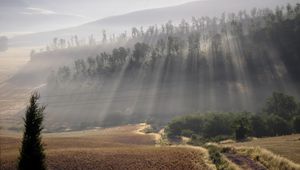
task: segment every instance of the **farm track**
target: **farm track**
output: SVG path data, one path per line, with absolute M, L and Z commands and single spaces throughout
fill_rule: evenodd
M 240 167 L 241 169 L 246 170 L 267 170 L 267 168 L 266 168 L 255 161 L 246 156 L 240 155 L 233 153 L 224 153 L 225 156 L 231 161 Z
M 224 157 L 225 156 L 232 162 L 237 165 L 240 169 L 245 170 L 268 170 L 264 166 L 248 157 L 243 155 L 241 155 L 234 153 L 224 153 Z M 170 146 L 181 148 L 188 148 L 196 150 L 200 150 L 203 152 L 208 151 L 204 148 L 199 146 L 194 146 L 186 144 L 182 144 L 184 145 L 172 145 Z M 162 140 L 161 135 L 163 135 L 163 132 L 158 132 L 160 133 L 152 133 L 153 136 L 154 134 L 156 141 L 156 143 L 160 143 L 159 142 L 158 140 Z M 215 166 L 209 161 L 209 155 L 207 155 L 207 160 L 205 160 L 207 165 Z M 159 144 L 158 145 L 159 147 Z

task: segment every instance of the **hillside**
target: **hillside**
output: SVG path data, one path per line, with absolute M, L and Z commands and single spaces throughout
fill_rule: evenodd
M 239 15 L 230 15 L 225 18 L 198 18 L 190 22 L 182 22 L 178 25 L 168 22 L 159 28 L 154 26 L 144 31 L 134 29 L 130 37 L 117 37 L 112 41 L 99 44 L 94 42 L 82 44 L 77 40 L 72 40 L 70 46 L 66 46 L 66 40 L 54 41 L 46 51 L 37 52 L 33 54 L 30 62 L 17 74 L 7 82 L 23 86 L 42 87 L 41 91 L 43 103 L 47 105 L 49 113 L 46 125 L 52 125 L 51 130 L 65 127 L 73 129 L 83 128 L 87 126 L 102 126 L 105 119 L 114 119 L 109 116 L 118 116 L 117 123 L 138 123 L 142 121 L 157 119 L 161 124 L 165 124 L 174 116 L 193 112 L 224 111 L 230 112 L 247 111 L 258 112 L 266 98 L 271 95 L 273 91 L 283 91 L 298 98 L 299 94 L 299 49 L 296 45 L 299 41 L 297 25 L 300 16 L 298 6 L 287 6 L 284 8 L 275 10 L 259 9 L 251 13 L 243 12 Z M 88 109 L 88 117 L 83 114 Z M 73 119 L 67 119 L 71 114 Z
M 109 33 L 114 33 L 118 34 L 126 30 L 130 31 L 131 27 L 135 27 L 146 26 L 157 24 L 159 25 L 166 22 L 170 20 L 174 21 L 175 23 L 180 21 L 182 19 L 190 20 L 193 17 L 203 17 L 201 16 L 217 17 L 221 16 L 224 12 L 228 13 L 237 12 L 241 10 L 250 10 L 256 7 L 273 9 L 277 6 L 288 4 L 286 3 L 295 4 L 299 1 L 295 0 L 263 0 L 265 1 L 257 0 L 248 1 L 240 0 L 209 0 L 205 1 L 197 1 L 177 6 L 163 8 L 144 10 L 130 13 L 122 15 L 109 17 L 105 18 L 89 23 L 75 27 L 60 30 L 24 35 L 15 37 L 10 40 L 10 46 L 18 46 L 43 45 L 51 41 L 55 37 L 68 38 L 72 35 L 77 35 L 82 38 L 84 38 L 92 34 L 99 38 L 103 29 L 109 30 Z M 214 1 L 218 1 L 217 3 Z
M 300 170 L 300 0 L 150 0 L 114 0 L 110 1 L 88 0 L 0 0 L 0 24 L 8 23 L 0 29 L 0 170 L 30 169 L 37 170 L 41 169 L 60 170 L 70 169 L 145 170 L 284 170 Z M 26 33 L 28 29 L 32 30 L 31 34 Z

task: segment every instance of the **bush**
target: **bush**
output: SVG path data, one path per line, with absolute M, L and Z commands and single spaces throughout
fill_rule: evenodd
M 212 146 L 208 146 L 208 149 L 210 158 L 214 164 L 218 167 L 221 163 L 221 156 L 220 149 L 216 148 L 218 147 Z
M 242 140 L 246 139 L 248 135 L 250 132 L 250 125 L 249 118 L 244 116 L 242 117 L 241 117 L 235 120 L 234 124 L 235 128 L 235 134 L 236 140 Z
M 189 142 L 188 140 L 188 144 L 196 146 L 201 146 L 208 142 L 208 139 L 207 139 L 195 134 L 194 133 L 191 137 L 191 139 Z
M 277 115 L 272 114 L 254 115 L 245 111 L 240 113 L 219 113 L 197 114 L 185 116 L 177 117 L 170 122 L 167 126 L 165 130 L 167 137 L 172 138 L 177 138 L 180 136 L 192 137 L 190 144 L 201 145 L 209 141 L 218 142 L 222 140 L 231 139 L 235 134 L 236 140 L 241 140 L 245 139 L 250 135 L 257 137 L 285 135 L 291 134 L 294 131 L 299 132 L 300 128 L 299 122 L 300 116 L 295 117 L 291 120 L 287 120 Z M 192 136 L 197 136 L 197 138 L 193 138 Z
M 184 116 L 178 117 L 174 119 L 168 124 L 168 129 L 167 127 L 166 131 L 169 137 L 174 137 L 182 135 L 188 137 L 189 137 L 193 134 L 202 134 L 203 132 L 203 127 L 204 121 L 202 116 L 200 115 L 187 115 L 189 116 Z
M 204 137 L 210 138 L 215 137 L 221 135 L 231 135 L 233 134 L 232 125 L 233 120 L 230 115 L 231 114 L 221 113 L 219 114 L 214 114 L 210 117 L 209 115 L 208 118 L 204 127 L 203 134 Z
M 183 127 L 184 123 L 183 119 L 177 118 L 174 119 L 170 122 L 172 123 L 169 123 L 167 128 L 165 130 L 167 134 L 168 138 L 175 138 L 181 135 L 181 132 L 184 126 Z
M 194 134 L 196 133 L 189 129 L 185 129 L 181 131 L 181 135 L 186 137 L 190 137 Z
M 156 131 L 150 126 L 146 128 L 141 131 L 145 133 L 147 134 L 148 133 L 155 133 Z
M 266 117 L 264 117 L 259 115 L 255 115 L 250 118 L 250 120 L 252 129 L 252 133 L 251 134 L 256 137 L 260 137 L 269 136 L 270 134 L 270 133 L 267 126 L 266 121 Z
M 204 123 L 205 121 L 203 120 L 203 116 L 201 115 L 191 115 L 187 116 L 184 116 L 184 125 L 185 129 L 188 129 L 194 132 L 194 133 L 201 134 L 203 130 Z
M 207 139 L 213 140 L 217 140 L 218 137 L 223 140 L 225 136 L 226 137 L 231 136 L 233 135 L 233 131 L 232 126 L 234 119 L 239 113 L 212 113 L 208 114 L 200 114 L 178 117 L 172 120 L 167 126 L 165 130 L 166 133 L 169 138 L 175 138 L 181 136 L 191 137 L 194 135 L 201 136 L 201 142 L 194 142 L 197 143 L 202 143 L 203 141 L 203 137 Z
M 267 119 L 267 123 L 268 129 L 269 130 L 271 135 L 274 136 L 286 135 L 291 134 L 292 130 L 290 125 L 289 122 L 282 118 L 278 116 L 274 115 L 272 115 Z
M 220 135 L 216 136 L 212 138 L 208 139 L 213 142 L 218 142 L 230 139 L 234 138 L 232 137 L 234 136 L 223 135 Z

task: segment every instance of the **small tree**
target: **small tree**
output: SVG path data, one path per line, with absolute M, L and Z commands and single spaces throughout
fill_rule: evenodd
M 24 132 L 23 136 L 22 147 L 20 151 L 20 155 L 18 165 L 18 169 L 21 170 L 30 170 L 28 169 L 37 170 L 42 170 L 46 169 L 45 164 L 45 157 L 43 145 L 41 142 L 41 132 L 43 128 L 42 125 L 43 117 L 43 113 L 45 109 L 45 106 L 40 106 L 37 102 L 39 98 L 39 94 L 37 92 L 33 93 L 30 99 L 30 104 L 27 108 L 26 113 L 24 120 L 25 131 Z
M 182 129 L 184 126 L 184 119 L 180 118 L 176 118 L 174 119 L 170 122 L 165 130 L 166 134 L 167 134 L 168 138 L 176 138 L 181 135 Z
M 266 117 L 264 117 L 259 115 L 255 115 L 253 116 L 252 116 L 250 120 L 252 129 L 252 135 L 256 137 L 262 137 L 270 135 L 270 131 L 269 133 L 268 128 L 266 122 Z
M 234 124 L 235 124 L 235 134 L 236 140 L 243 140 L 247 138 L 247 136 L 250 132 L 250 123 L 247 117 L 241 117 L 237 119 L 236 120 Z

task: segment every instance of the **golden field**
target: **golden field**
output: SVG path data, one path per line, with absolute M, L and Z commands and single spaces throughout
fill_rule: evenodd
M 259 147 L 267 149 L 271 151 L 277 155 L 279 155 L 285 158 L 289 159 L 298 164 L 300 164 L 300 134 L 293 134 L 295 135 L 280 136 L 276 137 L 258 138 L 248 142 L 235 143 L 232 145 L 236 146 L 255 147 Z
M 122 127 L 74 132 L 46 134 L 43 135 L 43 140 L 45 144 L 47 164 L 49 169 L 209 169 L 205 162 L 205 158 L 206 154 L 204 150 L 185 147 L 155 147 L 155 140 L 154 136 L 137 133 L 137 130 L 141 128 L 142 125 L 128 125 Z M 0 136 L 1 150 L 1 162 L 0 169 L 16 169 L 16 165 L 18 154 L 18 149 L 20 146 L 20 134 L 14 134 L 2 131 Z

